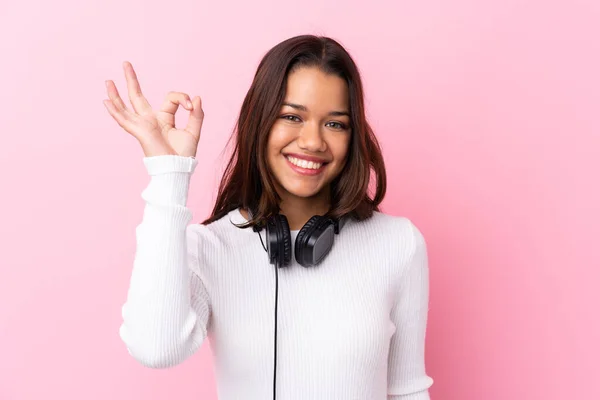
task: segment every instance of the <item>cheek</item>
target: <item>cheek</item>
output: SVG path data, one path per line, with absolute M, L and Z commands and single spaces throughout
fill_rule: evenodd
M 339 161 L 340 164 L 344 163 L 344 160 L 347 156 L 349 149 L 349 141 L 350 140 L 346 139 L 345 140 L 335 141 L 337 142 L 332 142 L 330 149 L 335 159 Z
M 295 134 L 293 130 L 287 127 L 282 124 L 275 123 L 271 130 L 269 134 L 268 147 L 270 153 L 278 153 L 292 141 L 294 140 Z
M 270 135 L 267 145 L 266 153 L 268 161 L 272 161 L 273 158 L 279 153 L 280 149 L 279 142 L 277 136 L 274 131 Z
M 290 141 L 289 138 L 290 136 L 288 132 L 280 127 L 275 126 L 269 133 L 269 138 L 267 144 L 267 152 L 266 157 L 268 166 L 273 170 L 277 170 L 279 167 L 282 160 L 280 160 L 282 150 L 288 145 Z

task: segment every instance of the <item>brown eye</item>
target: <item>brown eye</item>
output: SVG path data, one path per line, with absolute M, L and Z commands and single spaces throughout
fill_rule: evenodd
M 338 129 L 343 130 L 347 128 L 346 125 L 338 122 L 332 122 L 330 123 L 335 124 L 337 125 L 336 129 Z
M 292 115 L 285 115 L 280 118 L 282 118 L 292 122 L 299 122 L 300 119 L 296 116 Z M 295 121 L 289 118 L 295 118 L 299 120 L 297 121 Z

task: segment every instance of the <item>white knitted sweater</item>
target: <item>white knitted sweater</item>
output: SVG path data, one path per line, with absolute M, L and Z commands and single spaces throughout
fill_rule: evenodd
M 145 200 L 143 219 L 136 229 L 137 248 L 127 298 L 122 308 L 123 321 L 119 333 L 130 354 L 143 365 L 154 368 L 166 368 L 180 363 L 194 354 L 207 338 L 213 351 L 219 400 L 267 400 L 272 398 L 275 288 L 275 272 L 256 232 L 232 225 L 246 221 L 237 208 L 210 225 L 190 224 L 193 215 L 186 205 L 190 180 L 197 163 L 194 158 L 167 155 L 143 158 L 144 164 L 151 178 L 141 197 Z M 428 309 L 428 267 L 426 245 L 421 233 L 409 219 L 375 212 L 372 218 L 359 222 L 350 219 L 336 237 L 333 249 L 320 265 L 310 268 L 301 267 L 294 259 L 289 267 L 279 269 L 277 356 L 277 400 L 428 400 L 433 379 L 426 374 L 424 361 L 426 325 Z M 292 241 L 299 231 L 292 231 Z

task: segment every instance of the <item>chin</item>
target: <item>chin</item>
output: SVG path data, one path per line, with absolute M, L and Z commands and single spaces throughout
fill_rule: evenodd
M 293 196 L 303 198 L 309 198 L 317 196 L 321 192 L 323 188 L 319 187 L 308 187 L 301 185 L 283 185 L 283 189 L 288 193 Z

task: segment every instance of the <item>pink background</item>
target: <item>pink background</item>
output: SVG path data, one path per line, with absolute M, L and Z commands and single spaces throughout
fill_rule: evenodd
M 170 370 L 144 369 L 128 355 L 117 334 L 135 249 L 134 230 L 142 214 L 141 192 L 147 183 L 140 146 L 113 121 L 103 106 L 105 79 L 113 79 L 126 97 L 121 61 L 132 61 L 151 104 L 158 106 L 169 89 L 202 95 L 206 117 L 189 201 L 196 223 L 209 213 L 225 158 L 221 154 L 257 65 L 264 52 L 284 38 L 303 33 L 325 34 L 341 40 L 357 61 L 366 85 L 368 115 L 383 145 L 389 173 L 389 191 L 383 209 L 389 213 L 408 216 L 422 229 L 429 243 L 431 275 L 431 308 L 427 339 L 427 369 L 436 381 L 431 391 L 434 400 L 599 399 L 600 325 L 599 321 L 600 151 L 600 4 L 596 1 L 389 1 L 372 4 L 356 1 L 236 2 L 98 0 L 94 1 L 38 1 L 0 2 L 1 87 L 0 207 L 0 400 L 216 399 L 209 345 L 187 362 Z

